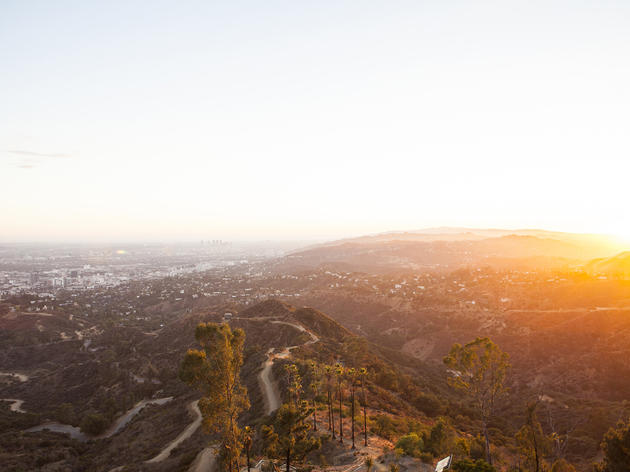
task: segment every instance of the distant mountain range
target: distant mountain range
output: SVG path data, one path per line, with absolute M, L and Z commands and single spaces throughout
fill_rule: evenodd
M 628 248 L 615 238 L 601 235 L 554 232 L 535 229 L 514 230 L 454 228 L 445 227 L 406 232 L 391 232 L 335 241 L 302 249 L 289 254 L 281 265 L 284 270 L 318 267 L 323 265 L 346 270 L 369 271 L 413 270 L 432 269 L 452 270 L 462 266 L 479 265 L 530 269 L 573 267 L 583 265 L 596 258 L 607 258 Z

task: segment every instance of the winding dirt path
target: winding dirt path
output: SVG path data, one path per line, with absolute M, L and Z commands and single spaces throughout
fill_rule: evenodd
M 267 414 L 269 414 L 277 409 L 280 404 L 280 397 L 271 378 L 271 370 L 274 360 L 278 358 L 289 358 L 290 351 L 300 346 L 290 346 L 275 355 L 273 348 L 268 351 L 267 356 L 267 360 L 263 362 L 263 369 L 259 375 L 259 379 L 263 393 Z M 202 422 L 202 416 L 198 406 L 199 399 L 189 404 L 189 411 L 193 414 L 194 418 L 193 422 L 157 455 L 144 462 L 149 463 L 161 462 L 169 457 L 172 450 L 191 436 L 198 429 Z M 188 470 L 191 472 L 206 472 L 215 468 L 216 456 L 216 446 L 211 446 L 205 448 L 199 452 Z M 298 324 L 275 320 L 270 323 L 289 325 L 302 332 L 306 332 L 311 336 L 310 340 L 302 345 L 307 345 L 315 343 L 319 341 L 318 337 L 304 327 Z
M 198 429 L 202 422 L 202 416 L 198 406 L 199 400 L 191 402 L 188 406 L 188 410 L 193 414 L 194 418 L 193 422 L 190 424 L 156 456 L 144 462 L 153 463 L 164 461 L 163 460 L 170 456 L 171 451 L 188 438 Z
M 97 436 L 89 436 L 85 434 L 77 427 L 70 425 L 53 422 L 46 423 L 29 428 L 24 432 L 36 432 L 46 430 L 56 432 L 69 434 L 73 438 L 82 441 L 86 441 L 89 439 L 104 439 L 114 435 L 120 431 L 146 406 L 152 404 L 162 405 L 171 401 L 174 397 L 164 397 L 164 398 L 144 400 L 139 402 L 132 408 L 116 419 L 112 425 L 103 433 Z
M 290 346 L 278 353 L 274 355 L 274 349 L 270 348 L 267 353 L 267 359 L 262 363 L 263 368 L 259 375 L 259 381 L 263 395 L 265 407 L 265 412 L 268 416 L 280 407 L 280 395 L 275 384 L 271 378 L 271 374 L 273 363 L 275 359 L 287 359 L 290 355 L 290 351 L 300 346 Z M 308 330 L 303 326 L 298 324 L 282 321 L 275 320 L 270 322 L 276 324 L 282 324 L 291 326 L 302 332 L 308 333 L 312 338 L 301 346 L 313 344 L 320 340 L 315 334 Z
M 12 402 L 10 406 L 10 411 L 15 412 L 22 413 L 26 413 L 26 411 L 21 408 L 21 407 L 24 402 L 24 400 L 17 399 L 3 398 L 0 401 L 3 401 Z
M 0 376 L 5 376 L 13 378 L 17 378 L 20 382 L 24 382 L 28 381 L 29 377 L 27 375 L 11 372 L 0 372 Z
M 267 359 L 263 363 L 263 368 L 259 375 L 259 382 L 262 390 L 265 408 L 265 414 L 269 415 L 274 411 L 279 408 L 280 403 L 279 394 L 275 385 L 271 379 L 271 370 L 273 365 L 274 359 L 273 353 L 274 349 L 270 348 L 267 353 Z
M 212 472 L 215 470 L 216 462 L 216 447 L 212 446 L 203 449 L 196 457 L 187 472 Z

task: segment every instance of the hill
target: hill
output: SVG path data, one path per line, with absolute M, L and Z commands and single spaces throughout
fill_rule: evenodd
M 576 235 L 530 230 L 512 233 L 501 230 L 485 230 L 476 232 L 420 233 L 390 233 L 334 242 L 291 253 L 276 265 L 276 271 L 306 270 L 319 267 L 327 267 L 333 270 L 357 271 L 382 273 L 405 270 L 454 270 L 460 267 L 485 265 L 496 267 L 531 269 L 566 268 L 592 258 L 611 255 L 617 246 L 609 239 L 586 235 Z
M 307 376 L 308 364 L 313 360 L 326 363 L 342 362 L 346 365 L 368 365 L 376 378 L 369 395 L 374 406 L 385 412 L 414 417 L 424 415 L 398 396 L 405 374 L 373 346 L 360 339 L 326 314 L 309 307 L 298 308 L 278 300 L 267 300 L 242 310 L 224 305 L 183 314 L 156 332 L 143 332 L 106 323 L 94 323 L 83 341 L 61 337 L 61 328 L 72 333 L 86 324 L 86 320 L 56 316 L 11 313 L 0 325 L 1 339 L 0 372 L 19 372 L 14 376 L 0 376 L 0 398 L 20 399 L 25 413 L 0 409 L 0 423 L 3 427 L 0 443 L 0 457 L 9 470 L 29 470 L 50 462 L 49 457 L 56 457 L 60 471 L 64 468 L 101 471 L 124 465 L 132 470 L 166 471 L 179 469 L 193 461 L 209 439 L 201 429 L 193 429 L 192 434 L 161 460 L 150 465 L 144 462 L 156 456 L 188 427 L 190 413 L 197 394 L 178 380 L 177 370 L 186 350 L 194 346 L 194 328 L 200 322 L 221 322 L 227 310 L 232 313 L 231 326 L 245 330 L 246 337 L 242 378 L 248 389 L 252 407 L 241 420 L 255 426 L 266 416 L 259 376 L 269 352 L 280 352 L 292 345 L 291 359 L 279 358 L 273 365 L 277 388 L 282 384 L 284 363 L 297 361 Z M 100 438 L 83 431 L 85 418 L 91 415 L 103 422 L 104 430 L 124 416 L 131 413 L 129 423 L 112 435 Z M 72 433 L 72 437 L 44 431 L 24 432 L 40 423 Z M 10 337 L 11 330 L 19 320 L 22 337 Z M 35 443 L 40 444 L 35 454 L 23 454 Z M 408 382 L 405 392 L 419 391 L 413 382 Z M 133 405 L 147 404 L 134 413 Z M 41 339 L 33 336 L 42 332 L 47 335 Z M 319 342 L 309 344 L 312 335 Z M 159 405 L 146 403 L 158 399 Z M 403 369 L 410 371 L 411 362 Z
M 630 276 L 630 251 L 625 251 L 611 257 L 594 259 L 584 266 L 588 273 L 618 276 L 623 276 L 625 277 Z

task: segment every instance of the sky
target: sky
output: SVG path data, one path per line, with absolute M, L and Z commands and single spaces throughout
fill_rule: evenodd
M 614 234 L 630 238 L 629 196 L 630 146 L 630 1 L 456 1 L 272 1 L 65 1 L 0 0 L 0 241 L 113 241 L 231 239 L 323 239 L 436 226 L 531 228 Z

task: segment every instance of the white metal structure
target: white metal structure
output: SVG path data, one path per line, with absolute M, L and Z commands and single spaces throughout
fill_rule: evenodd
M 451 463 L 452 459 L 452 455 L 449 455 L 449 456 L 439 461 L 436 466 L 435 471 L 436 472 L 441 472 L 450 468 Z

